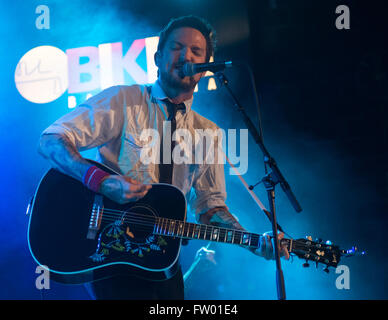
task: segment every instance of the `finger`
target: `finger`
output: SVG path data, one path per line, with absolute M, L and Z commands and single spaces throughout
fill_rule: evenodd
M 272 252 L 272 259 L 276 259 L 276 252 L 275 248 L 276 242 L 276 238 L 274 237 L 271 238 Z M 279 242 L 278 241 L 278 246 L 277 246 L 280 257 L 282 256 L 282 252 L 280 248 Z
M 281 248 L 279 249 L 281 256 L 283 256 L 287 261 L 290 257 L 290 255 L 287 249 L 286 245 L 283 244 L 282 246 L 281 241 L 284 237 L 284 233 L 282 232 L 281 231 L 278 235 L 279 247 Z
M 147 191 L 153 187 L 151 185 L 139 184 L 141 185 L 134 184 L 130 184 L 129 187 L 129 192 L 134 193 L 138 193 L 142 192 Z
M 266 260 L 270 260 L 272 255 L 272 251 L 270 254 L 269 251 L 271 251 L 272 246 L 268 240 L 270 237 L 271 232 L 270 231 L 268 232 L 263 233 L 262 239 L 263 243 L 262 247 L 261 254 Z
M 290 257 L 290 255 L 286 247 L 287 246 L 282 245 L 280 251 L 280 257 L 284 257 L 287 261 Z
M 280 232 L 279 231 L 277 238 L 278 246 L 278 250 L 280 254 L 281 257 L 283 254 L 283 244 L 282 246 L 281 241 L 284 237 L 284 234 Z
M 124 178 L 124 180 L 131 184 L 141 184 L 140 182 L 132 178 L 126 176 L 122 177 Z
M 284 253 L 284 257 L 287 261 L 288 259 L 289 261 L 290 255 L 288 251 L 284 246 L 282 249 L 283 255 Z
M 260 238 L 260 242 L 259 255 L 265 258 L 266 250 L 266 243 L 265 236 L 261 236 Z
M 124 192 L 123 196 L 126 200 L 135 201 L 136 201 L 144 197 L 148 192 L 150 188 L 140 187 L 135 187 L 137 188 L 132 188 L 136 190 L 134 191 L 130 190 L 124 190 Z
M 272 244 L 271 236 L 267 235 L 265 237 L 266 244 L 266 248 L 265 257 L 268 261 L 269 260 L 273 259 L 274 256 L 273 251 L 274 246 Z
M 127 193 L 126 196 L 127 199 L 131 199 L 138 200 L 144 197 L 148 192 L 148 190 L 144 190 L 146 191 L 139 192 L 135 192 Z
M 284 257 L 287 261 L 290 257 L 289 253 L 285 244 L 283 244 L 282 246 L 281 241 L 284 237 L 284 233 L 279 233 L 278 236 L 278 248 L 280 255 L 280 257 Z M 275 240 L 273 237 L 273 247 L 275 247 Z M 274 251 L 274 258 L 275 256 L 275 249 Z

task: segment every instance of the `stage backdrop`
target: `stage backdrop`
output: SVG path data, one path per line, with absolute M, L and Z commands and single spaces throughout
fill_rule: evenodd
M 244 62 L 253 68 L 259 98 L 265 144 L 291 186 L 303 210 L 297 214 L 278 185 L 276 189 L 276 205 L 279 224 L 294 238 L 309 236 L 331 241 L 346 249 L 356 245 L 369 252 L 366 256 L 344 259 L 340 264 L 346 267 L 326 273 L 312 265 L 303 269 L 301 260 L 282 261 L 288 299 L 386 299 L 386 247 L 384 236 L 387 224 L 385 199 L 387 195 L 385 162 L 387 145 L 386 127 L 387 83 L 387 52 L 382 49 L 382 26 L 372 18 L 373 9 L 348 4 L 351 16 L 350 29 L 339 29 L 336 20 L 344 11 L 335 12 L 341 2 L 328 0 L 323 4 L 269 0 L 260 2 L 163 0 L 159 1 L 52 1 L 13 2 L 1 5 L 0 16 L 1 59 L 0 164 L 2 169 L 0 191 L 0 299 L 91 299 L 83 286 L 66 286 L 50 282 L 50 288 L 39 290 L 36 285 L 38 267 L 29 252 L 27 240 L 28 218 L 26 208 L 42 176 L 49 168 L 49 163 L 36 153 L 41 132 L 53 122 L 89 97 L 112 85 L 149 84 L 156 80 L 156 68 L 153 61 L 160 29 L 173 17 L 194 14 L 208 19 L 218 32 L 218 48 L 214 59 Z M 260 233 L 270 230 L 271 226 L 258 204 L 258 199 L 268 209 L 268 202 L 264 186 L 260 183 L 251 194 L 245 184 L 252 185 L 264 177 L 263 157 L 259 148 L 245 131 L 246 126 L 226 91 L 215 80 L 210 72 L 198 85 L 195 95 L 193 109 L 212 120 L 225 130 L 231 129 L 237 132 L 236 167 L 240 169 L 240 178 L 227 163 L 225 167 L 229 209 L 248 231 Z M 215 262 L 195 270 L 186 290 L 186 299 L 276 299 L 275 264 L 238 247 L 213 243 L 208 249 L 213 250 Z M 257 127 L 259 123 L 252 82 L 245 66 L 226 71 L 232 89 Z M 184 273 L 192 266 L 197 250 L 209 244 L 203 241 L 191 241 L 182 250 L 181 261 Z M 88 150 L 82 154 L 93 159 L 96 150 Z M 195 221 L 189 211 L 188 220 Z

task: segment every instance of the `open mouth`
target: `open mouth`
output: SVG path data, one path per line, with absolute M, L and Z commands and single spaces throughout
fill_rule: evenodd
M 175 71 L 176 69 L 180 78 L 184 78 L 185 76 L 183 72 L 183 64 L 176 64 L 174 67 Z

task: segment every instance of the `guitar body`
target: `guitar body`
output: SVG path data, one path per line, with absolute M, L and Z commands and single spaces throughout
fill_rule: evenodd
M 181 242 L 179 238 L 159 235 L 154 233 L 156 218 L 161 217 L 185 221 L 186 215 L 186 200 L 181 191 L 172 185 L 164 184 L 154 184 L 145 197 L 135 202 L 124 205 L 120 205 L 101 195 L 95 194 L 78 181 L 54 169 L 50 169 L 42 179 L 34 197 L 28 229 L 28 240 L 31 253 L 37 263 L 48 268 L 52 279 L 59 282 L 74 284 L 88 282 L 108 277 L 120 273 L 129 273 L 152 280 L 165 280 L 176 274 Z M 92 162 L 106 171 L 113 173 L 108 167 Z
M 260 245 L 260 235 L 241 230 L 209 225 L 185 222 L 186 216 L 186 201 L 182 192 L 177 188 L 168 184 L 154 184 L 145 197 L 137 201 L 124 205 L 118 204 L 101 195 L 91 191 L 78 181 L 51 168 L 42 179 L 34 196 L 28 228 L 28 242 L 31 253 L 36 262 L 49 270 L 51 279 L 63 283 L 76 284 L 93 281 L 119 274 L 131 274 L 151 280 L 163 280 L 171 278 L 178 271 L 178 261 L 181 245 L 181 239 L 196 239 L 233 244 L 256 250 Z M 342 256 L 365 255 L 354 247 L 350 250 L 343 250 L 329 242 L 314 242 L 311 238 L 303 239 L 290 239 L 282 238 L 281 243 L 289 252 L 304 260 L 323 264 L 327 267 L 337 267 Z M 112 174 L 117 174 L 105 166 L 89 160 L 93 164 Z

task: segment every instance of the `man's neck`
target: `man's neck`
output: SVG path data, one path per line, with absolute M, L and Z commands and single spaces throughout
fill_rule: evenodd
M 189 91 L 184 91 L 174 89 L 164 85 L 160 80 L 159 83 L 161 87 L 167 96 L 171 101 L 172 103 L 177 104 L 181 103 L 192 98 L 194 91 L 194 89 Z

